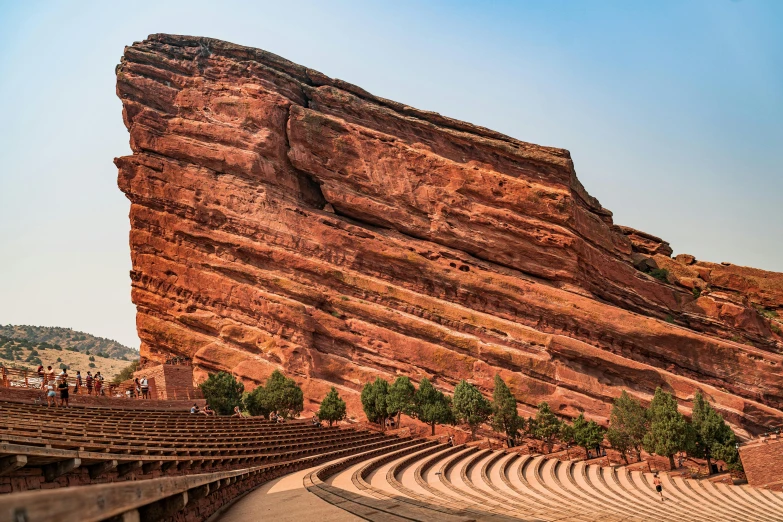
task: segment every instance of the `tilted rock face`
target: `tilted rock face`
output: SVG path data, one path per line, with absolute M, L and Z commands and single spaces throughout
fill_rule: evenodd
M 490 130 L 373 96 L 361 89 L 263 51 L 206 38 L 154 35 L 127 48 L 117 71 L 117 88 L 134 155 L 117 159 L 119 185 L 131 202 L 132 292 L 144 361 L 162 361 L 172 355 L 192 357 L 199 380 L 213 370 L 229 370 L 249 383 L 259 383 L 278 367 L 302 383 L 307 399 L 318 401 L 333 384 L 357 407 L 356 393 L 369 379 L 405 374 L 416 380 L 426 376 L 446 391 L 465 378 L 490 393 L 494 375 L 499 372 L 525 406 L 546 400 L 561 414 L 607 419 L 612 399 L 625 389 L 648 401 L 657 385 L 674 392 L 686 412 L 696 389 L 701 389 L 736 427 L 750 433 L 783 419 L 783 323 L 783 274 L 695 260 L 691 255 L 671 258 L 672 248 L 660 238 L 612 223 L 612 215 L 580 185 L 568 151 L 521 142 Z M 644 272 L 654 268 L 668 270 L 659 280 Z

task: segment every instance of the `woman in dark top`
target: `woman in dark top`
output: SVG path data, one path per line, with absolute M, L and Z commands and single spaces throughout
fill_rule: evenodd
M 63 407 L 68 407 L 69 394 L 67 380 L 63 377 L 58 384 L 57 387 L 60 393 L 60 405 Z

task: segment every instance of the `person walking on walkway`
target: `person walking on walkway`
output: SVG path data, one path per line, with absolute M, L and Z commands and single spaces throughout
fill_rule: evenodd
M 664 502 L 664 497 L 662 493 L 662 483 L 657 472 L 656 472 L 654 476 L 654 479 L 653 483 L 657 492 L 660 494 L 662 502 L 663 500 Z

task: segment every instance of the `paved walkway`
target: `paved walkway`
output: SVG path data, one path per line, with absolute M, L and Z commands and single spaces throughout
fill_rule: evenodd
M 303 484 L 303 477 L 317 468 L 311 468 L 281 477 L 265 484 L 243 497 L 228 509 L 217 521 L 222 522 L 252 522 L 256 521 L 295 522 L 315 521 L 320 522 L 361 522 L 362 519 L 328 503 L 306 490 Z

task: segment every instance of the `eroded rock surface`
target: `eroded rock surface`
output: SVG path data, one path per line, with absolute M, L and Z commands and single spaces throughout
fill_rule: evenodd
M 200 378 L 215 370 L 229 370 L 249 383 L 261 381 L 277 367 L 301 381 L 308 399 L 317 401 L 335 384 L 358 414 L 356 394 L 368 379 L 406 374 L 417 380 L 426 376 L 448 391 L 463 377 L 490 392 L 494 375 L 499 372 L 524 404 L 532 406 L 545 399 L 561 414 L 607 419 L 611 402 L 624 388 L 647 400 L 658 385 L 674 392 L 686 411 L 696 389 L 701 389 L 736 427 L 751 433 L 783 419 L 783 322 L 783 274 L 676 256 L 661 238 L 612 223 L 612 214 L 581 187 L 568 151 L 525 143 L 490 130 L 373 96 L 361 89 L 263 51 L 206 38 L 155 35 L 126 49 L 116 76 L 133 155 L 117 159 L 119 185 L 131 202 L 132 292 L 144 361 L 162 361 L 175 354 L 192 358 Z

